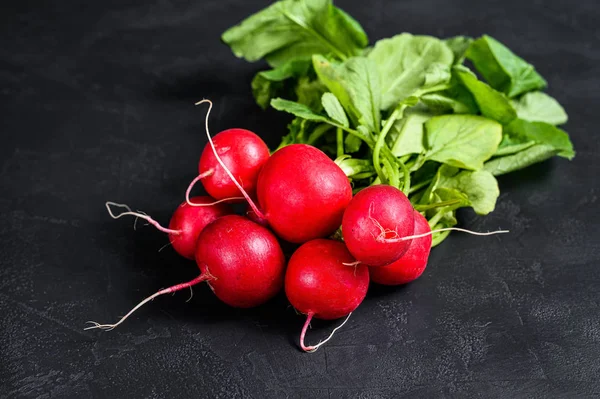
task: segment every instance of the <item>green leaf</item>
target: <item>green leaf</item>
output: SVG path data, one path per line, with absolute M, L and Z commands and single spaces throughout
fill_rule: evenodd
M 326 91 L 326 87 L 317 79 L 312 79 L 307 76 L 303 76 L 298 79 L 295 89 L 296 101 L 307 106 L 312 109 L 319 112 L 322 111 L 322 105 L 321 100 L 322 96 Z
M 498 149 L 494 155 L 494 157 L 503 156 L 517 153 L 522 151 L 536 144 L 534 140 L 518 144 L 512 144 L 504 145 L 501 143 Z
M 535 144 L 522 151 L 506 156 L 495 158 L 485 163 L 484 169 L 496 176 L 502 175 L 511 172 L 522 169 L 529 166 L 546 160 L 558 154 L 558 150 L 547 144 Z
M 281 95 L 285 87 L 284 82 L 292 78 L 297 78 L 306 75 L 311 65 L 309 61 L 303 60 L 295 60 L 284 64 L 276 68 L 270 70 L 258 72 L 254 77 L 251 84 L 253 94 L 257 104 L 264 109 L 267 108 L 271 99 Z
M 444 165 L 438 170 L 439 178 L 434 192 L 444 200 L 448 199 L 448 195 L 442 195 L 443 189 L 452 189 L 464 194 L 468 199 L 468 205 L 472 207 L 477 214 L 484 215 L 493 211 L 499 194 L 499 190 L 497 181 L 489 171 L 482 170 L 474 171 L 461 171 L 457 168 Z
M 424 82 L 421 90 L 426 89 L 432 88 L 440 85 L 444 85 L 448 83 L 451 79 L 451 71 L 450 66 L 436 62 L 429 65 L 425 71 Z
M 515 54 L 500 42 L 489 36 L 485 35 L 472 43 L 467 52 L 466 56 L 473 64 L 477 70 L 492 87 L 504 93 L 510 97 L 514 97 L 529 91 L 543 89 L 547 84 L 543 77 L 539 75 L 533 66 Z
M 566 158 L 570 160 L 576 155 L 567 133 L 556 127 L 544 122 L 530 122 L 518 119 L 505 128 L 502 144 L 492 160 L 486 162 L 485 169 L 496 175 L 500 175 L 521 169 L 531 165 L 548 159 L 556 155 Z
M 431 118 L 425 123 L 427 144 L 426 159 L 465 169 L 475 170 L 483 168 L 483 163 L 495 153 L 501 140 L 502 134 L 502 126 L 495 121 L 478 116 L 468 115 L 443 115 Z
M 462 83 L 470 92 L 473 96 L 482 114 L 505 125 L 509 123 L 516 118 L 516 112 L 507 98 L 501 93 L 495 90 L 483 82 L 478 80 L 466 67 L 454 67 L 455 72 Z
M 301 118 L 312 121 L 330 123 L 333 121 L 323 116 L 316 113 L 306 105 L 291 101 L 279 98 L 274 98 L 276 99 L 271 100 L 271 106 L 277 110 L 287 112 Z
M 359 151 L 363 141 L 359 138 L 353 135 L 347 135 L 344 141 L 344 148 L 346 153 L 355 153 Z
M 358 23 L 343 11 L 333 6 L 331 0 L 285 0 L 279 1 L 252 15 L 222 34 L 222 40 L 229 45 L 236 56 L 252 62 L 265 58 L 271 66 L 279 66 L 296 59 L 309 59 L 314 54 L 332 54 L 340 60 L 359 54 L 368 45 L 368 38 Z
M 363 125 L 372 132 L 378 132 L 380 128 L 380 81 L 375 65 L 365 57 L 353 57 L 342 63 L 331 62 L 322 56 L 316 55 L 313 58 L 313 65 L 320 80 L 337 98 L 355 124 Z
M 513 100 L 512 104 L 516 111 L 519 118 L 527 121 L 538 122 L 545 122 L 554 125 L 566 124 L 568 117 L 562 106 L 552 97 L 542 92 L 537 91 L 526 93 L 517 100 Z
M 329 117 L 344 127 L 348 127 L 349 123 L 346 115 L 344 109 L 337 98 L 332 93 L 328 92 L 323 94 L 321 101 L 324 108 Z
M 507 133 L 514 138 L 519 138 L 521 142 L 530 141 L 534 141 L 540 144 L 546 144 L 551 146 L 558 151 L 557 155 L 571 160 L 575 155 L 573 146 L 567 133 L 561 129 L 544 122 L 530 122 L 519 119 L 517 119 L 507 127 Z
M 396 106 L 402 100 L 414 94 L 418 90 L 422 89 L 425 84 L 431 84 L 433 78 L 435 84 L 441 83 L 440 72 L 445 67 L 449 68 L 452 64 L 454 58 L 451 50 L 439 39 L 428 36 L 414 36 L 406 32 L 388 39 L 383 39 L 378 41 L 368 56 L 377 66 L 381 80 L 382 94 L 381 109 L 388 110 Z M 425 81 L 429 75 L 429 82 Z M 449 81 L 449 75 L 445 76 Z M 432 67 L 433 63 L 438 65 Z
M 473 40 L 472 38 L 465 36 L 458 36 L 450 38 L 444 40 L 445 44 L 450 48 L 453 53 L 454 57 L 454 65 L 460 64 L 464 61 L 466 53 Z
M 407 112 L 405 117 L 395 122 L 388 135 L 387 140 L 391 150 L 394 156 L 399 157 L 410 154 L 419 154 L 425 151 L 424 142 L 424 123 L 433 116 L 425 111 L 413 111 Z

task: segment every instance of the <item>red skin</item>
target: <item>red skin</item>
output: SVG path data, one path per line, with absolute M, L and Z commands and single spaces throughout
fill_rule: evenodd
M 169 233 L 169 239 L 175 251 L 185 258 L 194 260 L 197 239 L 203 229 L 211 222 L 222 216 L 233 213 L 233 211 L 228 205 L 221 203 L 210 206 L 200 207 L 193 207 L 184 202 L 174 211 L 169 224 L 169 229 L 179 231 L 179 234 L 173 233 Z M 191 203 L 201 203 L 205 204 L 214 202 L 215 200 L 208 196 L 198 196 L 191 198 Z
M 313 146 L 302 144 L 292 144 L 284 147 L 275 152 L 264 165 L 258 179 L 257 194 L 260 208 L 269 224 L 278 236 L 289 242 L 302 243 L 310 240 L 329 236 L 340 226 L 344 210 L 352 198 L 352 191 L 350 183 L 341 168 L 322 152 Z
M 262 139 L 254 133 L 244 129 L 235 128 L 222 131 L 212 138 L 215 147 L 221 159 L 249 195 L 253 196 L 256 190 L 256 184 L 259 173 L 264 163 L 269 159 L 270 151 Z M 217 199 L 222 199 L 241 196 L 241 193 L 217 160 L 209 144 L 203 150 L 199 163 L 199 173 L 201 174 L 212 169 L 214 173 L 202 179 L 202 184 L 209 195 Z
M 410 241 L 410 246 L 404 255 L 398 260 L 392 264 L 380 267 L 373 267 L 369 268 L 371 280 L 376 283 L 384 285 L 400 285 L 408 283 L 420 277 L 424 271 L 426 267 L 431 248 L 432 236 L 430 235 L 423 237 L 414 239 Z M 432 231 L 426 219 L 418 212 L 414 210 L 415 218 L 414 234 L 417 235 L 427 233 Z
M 320 319 L 331 320 L 346 316 L 357 308 L 366 296 L 369 283 L 369 272 L 367 267 L 363 265 L 350 266 L 342 264 L 356 262 L 342 242 L 325 239 L 315 239 L 304 244 L 296 250 L 289 261 L 285 277 L 285 291 L 288 299 L 294 308 L 300 312 Z
M 355 195 L 345 211 L 342 223 L 342 233 L 346 244 L 351 254 L 358 260 L 369 266 L 383 266 L 398 260 L 407 250 L 410 244 L 410 240 L 402 241 L 397 238 L 413 235 L 414 225 L 414 214 L 412 205 L 404 193 L 394 187 L 386 185 L 376 185 L 364 189 Z M 377 222 L 388 232 L 382 235 L 382 231 Z
M 196 261 L 203 275 L 217 297 L 226 304 L 238 308 L 248 308 L 260 305 L 275 296 L 282 289 L 285 269 L 285 259 L 277 238 L 266 228 L 255 223 L 244 217 L 237 215 L 226 215 L 209 224 L 201 233 L 198 240 L 196 250 Z

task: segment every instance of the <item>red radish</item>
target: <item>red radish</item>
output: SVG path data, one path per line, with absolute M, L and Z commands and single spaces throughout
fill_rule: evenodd
M 190 281 L 161 290 L 142 301 L 115 324 L 101 324 L 90 321 L 93 325 L 85 329 L 99 328 L 106 330 L 114 329 L 144 304 L 159 296 L 191 287 L 196 284 L 206 281 L 219 299 L 232 307 L 245 308 L 257 306 L 269 300 L 281 290 L 284 278 L 285 259 L 276 237 L 266 228 L 238 215 L 226 215 L 210 223 L 201 233 L 198 239 L 196 251 L 196 260 L 201 272 L 199 276 Z
M 279 237 L 293 243 L 301 243 L 317 238 L 325 237 L 333 233 L 340 225 L 344 210 L 352 198 L 352 189 L 348 179 L 340 167 L 320 150 L 312 146 L 303 144 L 292 144 L 284 147 L 275 152 L 264 164 L 258 178 L 257 187 L 257 196 L 261 211 L 228 168 L 223 168 L 241 192 L 258 218 L 266 221 Z M 208 100 L 202 100 L 196 105 L 207 102 L 209 106 L 205 121 L 206 133 L 216 159 L 221 165 L 225 166 L 213 143 L 208 127 L 208 118 L 213 104 Z
M 352 198 L 352 190 L 349 180 L 340 167 L 321 151 L 313 146 L 302 144 L 292 144 L 284 147 L 275 152 L 265 164 L 259 176 L 257 187 L 258 201 L 266 219 L 276 234 L 285 240 L 294 243 L 302 243 L 310 240 L 329 236 L 340 226 L 344 211 Z
M 431 248 L 432 238 L 431 234 L 411 240 L 409 248 L 401 258 L 391 264 L 379 267 L 373 267 L 369 268 L 371 281 L 384 285 L 400 285 L 408 283 L 420 277 L 424 271 L 426 267 Z M 414 213 L 414 234 L 418 235 L 431 232 L 431 229 L 425 217 L 415 210 Z
M 270 156 L 270 152 L 267 146 L 259 136 L 249 130 L 234 128 L 217 133 L 212 139 L 216 151 L 222 161 L 233 175 L 241 184 L 244 190 L 251 195 L 255 194 L 257 178 L 261 168 Z M 196 182 L 200 179 L 208 194 L 217 199 L 222 199 L 234 197 L 239 200 L 241 195 L 240 191 L 232 181 L 215 156 L 211 146 L 205 146 L 199 162 L 199 176 L 194 179 L 188 189 L 188 193 Z
M 414 214 L 412 205 L 404 193 L 395 187 L 384 185 L 376 185 L 364 189 L 355 195 L 344 213 L 342 224 L 342 234 L 349 251 L 357 260 L 371 266 L 382 266 L 398 260 L 408 249 L 410 241 L 399 239 L 413 234 L 414 224 Z
M 369 272 L 367 267 L 363 265 L 347 266 L 355 260 L 342 242 L 325 239 L 315 239 L 304 244 L 295 251 L 289 262 L 285 277 L 285 291 L 288 299 L 294 308 L 308 316 L 302 331 L 300 341 L 301 348 L 305 351 L 314 351 L 326 341 L 314 346 L 305 346 L 304 341 L 305 333 L 313 317 L 321 319 L 330 320 L 348 316 L 360 305 L 366 295 L 369 283 Z
M 203 273 L 215 277 L 208 282 L 216 296 L 225 303 L 231 306 L 239 308 L 247 308 L 260 305 L 277 294 L 282 289 L 285 269 L 285 258 L 277 239 L 268 229 L 255 223 L 244 217 L 236 215 L 229 215 L 221 218 L 210 224 L 200 235 L 196 251 L 196 261 Z
M 144 219 L 161 231 L 169 234 L 169 240 L 176 252 L 182 256 L 189 259 L 194 259 L 196 246 L 196 242 L 201 231 L 211 222 L 224 215 L 233 213 L 233 211 L 227 204 L 216 201 L 212 198 L 208 196 L 198 196 L 191 199 L 194 204 L 202 204 L 202 207 L 194 207 L 185 202 L 179 205 L 172 216 L 168 228 L 165 228 L 149 216 L 141 212 L 134 212 L 126 205 L 107 201 L 106 206 L 110 215 L 115 219 L 119 218 L 126 215 L 130 215 Z M 111 206 L 118 206 L 126 209 L 128 211 L 115 215 L 112 211 Z

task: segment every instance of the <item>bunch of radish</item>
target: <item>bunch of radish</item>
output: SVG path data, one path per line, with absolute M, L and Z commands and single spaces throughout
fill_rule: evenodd
M 208 119 L 212 105 L 211 101 L 203 100 L 209 107 L 206 117 L 206 132 L 209 140 L 199 160 L 199 175 L 188 187 L 185 200 L 174 212 L 167 229 L 143 212 L 134 212 L 125 205 L 107 202 L 106 207 L 113 218 L 129 215 L 144 219 L 169 236 L 170 242 L 177 253 L 186 258 L 195 260 L 200 274 L 193 280 L 158 291 L 138 304 L 115 324 L 101 324 L 94 322 L 85 329 L 112 330 L 143 305 L 161 295 L 189 288 L 205 281 L 219 299 L 232 307 L 249 308 L 263 304 L 283 289 L 291 305 L 306 318 L 300 337 L 300 349 L 309 352 L 315 351 L 331 337 L 313 346 L 305 344 L 305 334 L 312 318 L 331 320 L 349 317 L 365 298 L 370 282 L 386 285 L 402 285 L 417 279 L 425 270 L 431 247 L 432 231 L 425 217 L 414 209 L 407 197 L 397 188 L 385 185 L 375 185 L 362 190 L 353 196 L 350 181 L 339 166 L 322 151 L 310 145 L 294 144 L 283 147 L 271 154 L 267 146 L 258 135 L 243 129 L 228 129 L 211 137 L 208 128 Z M 299 245 L 287 262 L 280 244 L 280 240 Z M 245 215 L 235 215 L 229 203 L 247 201 L 248 209 Z M 199 181 L 210 196 L 190 197 L 192 186 Z M 118 215 L 113 212 L 116 206 L 126 210 Z

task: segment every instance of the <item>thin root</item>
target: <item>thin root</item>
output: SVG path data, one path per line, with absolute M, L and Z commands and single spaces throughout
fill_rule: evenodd
M 136 212 L 132 211 L 130 207 L 124 204 L 107 201 L 105 204 L 106 209 L 107 209 L 110 216 L 114 219 L 118 219 L 124 216 L 128 215 L 135 216 L 137 222 L 137 217 L 145 220 L 149 223 L 154 226 L 160 231 L 170 234 L 179 234 L 182 232 L 179 230 L 175 230 L 166 228 L 162 226 L 156 221 L 146 214 L 140 211 Z M 126 211 L 115 215 L 112 210 L 111 206 L 118 207 L 126 209 Z M 135 222 L 134 227 L 135 229 Z
M 211 101 L 207 99 L 203 99 L 194 105 L 199 105 L 204 103 L 208 103 L 209 105 L 205 120 L 205 127 L 208 140 L 210 146 L 217 160 L 221 166 L 231 179 L 234 184 L 240 191 L 258 218 L 262 219 L 266 219 L 263 213 L 261 212 L 240 183 L 236 180 L 231 171 L 229 170 L 220 157 L 216 149 L 209 131 L 208 121 L 211 110 L 213 105 Z
M 122 323 L 132 314 L 137 310 L 147 303 L 151 301 L 157 297 L 169 293 L 174 293 L 178 291 L 189 287 L 190 288 L 194 285 L 202 282 L 207 280 L 209 277 L 203 274 L 188 282 L 179 284 L 160 290 L 154 294 L 146 298 L 139 303 L 124 316 L 115 324 L 102 324 L 92 321 L 86 322 L 93 325 L 84 328 L 84 330 L 96 329 L 100 329 L 106 331 L 112 330 L 118 326 Z
M 354 261 L 356 262 L 346 263 L 342 263 L 343 265 L 348 266 L 355 266 L 353 267 L 357 266 L 363 262 L 360 261 Z
M 320 347 L 330 340 L 336 332 L 338 330 L 344 326 L 347 323 L 352 313 L 351 311 L 341 325 L 335 328 L 327 338 L 321 341 L 317 344 L 313 346 L 305 346 L 304 341 L 306 332 L 314 315 L 313 313 L 308 313 L 306 321 L 301 332 L 300 341 L 300 346 L 303 351 L 310 353 L 314 352 Z

